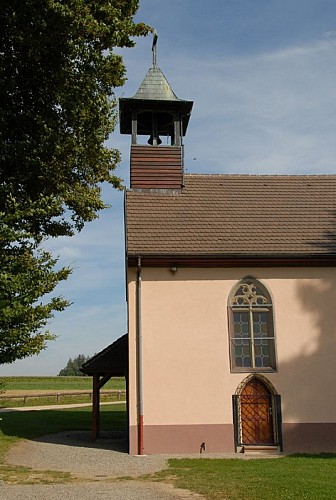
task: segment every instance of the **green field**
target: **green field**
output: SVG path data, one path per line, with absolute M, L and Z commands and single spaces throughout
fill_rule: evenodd
M 0 377 L 0 383 L 3 382 L 5 386 L 5 391 L 41 391 L 39 390 L 51 391 L 92 390 L 92 377 L 74 377 L 68 376 L 60 377 L 56 376 L 45 377 L 41 376 L 31 377 Z M 125 389 L 125 379 L 120 377 L 114 377 L 104 387 L 104 389 Z
M 39 406 L 62 404 L 91 403 L 92 377 L 69 377 L 65 376 L 63 377 L 0 377 L 0 388 L 5 391 L 0 394 L 0 407 Z M 112 379 L 103 387 L 100 397 L 101 402 L 125 401 L 125 378 L 118 377 Z M 85 391 L 89 394 L 66 395 L 66 393 L 73 391 Z M 112 395 L 104 393 L 105 390 L 123 391 Z

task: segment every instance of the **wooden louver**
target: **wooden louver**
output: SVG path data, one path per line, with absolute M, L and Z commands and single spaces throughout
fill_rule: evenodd
M 182 162 L 182 146 L 167 146 L 133 145 L 131 148 L 131 188 L 136 189 L 180 189 L 182 186 L 183 169 Z

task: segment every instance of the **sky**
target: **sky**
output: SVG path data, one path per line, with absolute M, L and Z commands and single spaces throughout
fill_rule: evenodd
M 269 174 L 336 174 L 336 1 L 330 0 L 140 0 L 140 8 L 134 20 L 147 23 L 158 31 L 157 62 L 178 98 L 195 101 L 185 141 L 185 171 L 192 173 Z M 72 276 L 55 290 L 71 301 L 73 305 L 50 321 L 49 329 L 59 337 L 37 356 L 0 366 L 0 376 L 29 375 L 57 375 L 69 359 L 81 354 L 91 356 L 127 332 L 125 289 L 124 225 L 123 218 L 123 193 L 104 185 L 103 198 L 111 206 L 73 238 L 60 238 L 46 242 L 46 247 L 59 257 L 59 264 L 73 267 Z M 123 56 L 127 71 L 127 81 L 124 87 L 115 90 L 117 97 L 133 97 L 152 62 L 152 40 L 150 36 L 139 40 L 134 48 L 117 50 Z M 107 144 L 122 151 L 122 160 L 116 172 L 129 187 L 129 162 L 130 136 L 120 135 L 118 125 Z

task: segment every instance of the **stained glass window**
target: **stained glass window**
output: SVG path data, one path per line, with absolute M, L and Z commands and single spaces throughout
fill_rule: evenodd
M 238 284 L 231 293 L 229 304 L 229 314 L 230 344 L 231 366 L 234 371 L 266 371 L 275 370 L 275 347 L 274 336 L 272 303 L 270 295 L 266 288 L 259 281 L 252 279 L 245 279 Z

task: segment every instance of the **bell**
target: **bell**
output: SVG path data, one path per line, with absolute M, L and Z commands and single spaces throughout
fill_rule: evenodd
M 148 144 L 157 146 L 161 144 L 162 142 L 162 141 L 159 136 L 155 136 L 155 138 L 152 133 L 147 142 Z

